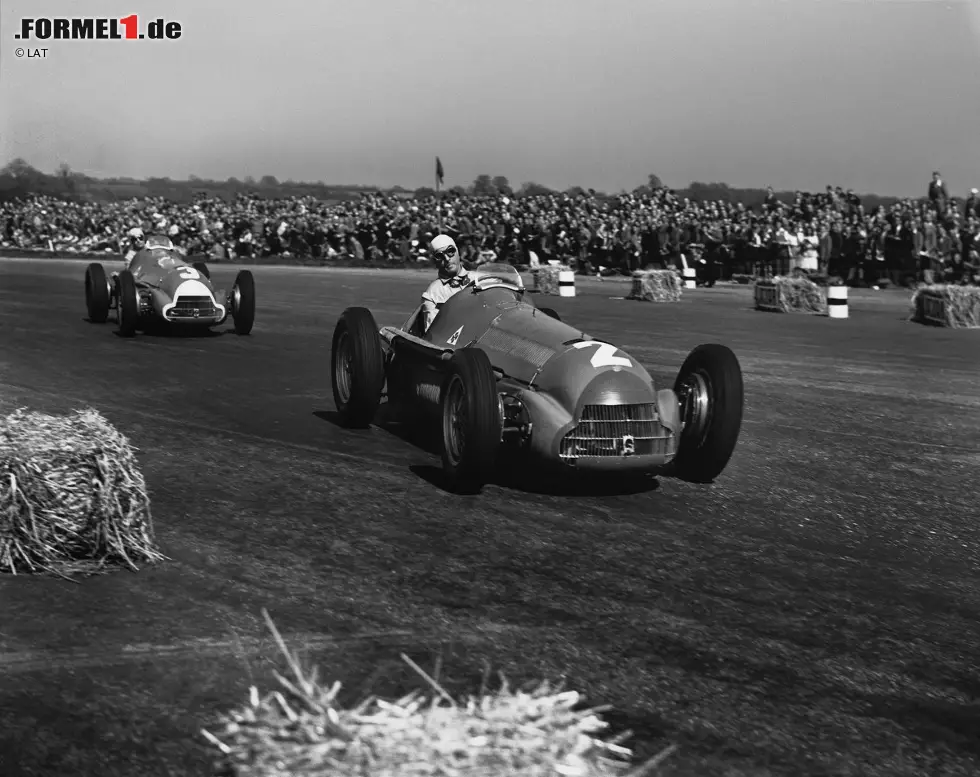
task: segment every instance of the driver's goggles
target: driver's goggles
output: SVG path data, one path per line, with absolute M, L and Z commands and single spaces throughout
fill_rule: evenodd
M 455 257 L 457 253 L 457 249 L 453 246 L 450 246 L 442 250 L 435 252 L 434 255 L 436 259 L 449 258 Z

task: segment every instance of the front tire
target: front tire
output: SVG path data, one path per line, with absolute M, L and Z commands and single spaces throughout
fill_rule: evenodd
M 242 336 L 250 334 L 254 324 L 255 312 L 255 290 L 254 281 L 251 271 L 243 270 L 237 274 L 232 293 L 232 312 L 236 334 Z
M 100 263 L 90 263 L 86 269 L 85 282 L 86 306 L 90 322 L 101 324 L 107 322 L 110 305 L 110 290 L 104 269 Z
M 440 407 L 442 419 L 441 453 L 444 472 L 453 491 L 460 494 L 477 494 L 493 475 L 502 434 L 502 422 L 496 378 L 489 357 L 479 348 L 463 348 L 456 351 L 449 363 L 440 394 Z
M 677 454 L 674 459 L 674 473 L 680 479 L 695 483 L 710 483 L 723 472 L 733 453 L 739 437 L 744 405 L 744 390 L 742 373 L 736 356 L 729 348 L 716 344 L 705 344 L 697 347 L 690 353 L 678 373 L 674 388 L 680 400 L 682 419 L 684 423 Z
M 136 334 L 139 318 L 139 299 L 134 277 L 131 271 L 125 269 L 117 277 L 117 311 L 119 332 L 124 337 L 131 337 Z
M 378 327 L 370 311 L 361 307 L 352 307 L 345 310 L 335 328 L 332 343 L 331 361 L 332 387 L 335 405 L 344 423 L 351 428 L 366 428 L 371 424 L 380 405 L 385 381 L 384 356 Z

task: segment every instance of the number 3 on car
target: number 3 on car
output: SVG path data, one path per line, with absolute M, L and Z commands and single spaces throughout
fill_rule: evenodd
M 591 365 L 596 369 L 607 366 L 614 366 L 631 367 L 632 363 L 628 357 L 615 356 L 618 350 L 614 345 L 592 340 L 594 341 L 584 341 L 573 344 L 575 348 L 580 349 L 592 346 L 597 346 L 597 350 L 593 355 L 590 361 Z
M 184 280 L 197 280 L 201 277 L 197 270 L 189 266 L 184 266 L 179 268 L 178 273 L 180 278 Z

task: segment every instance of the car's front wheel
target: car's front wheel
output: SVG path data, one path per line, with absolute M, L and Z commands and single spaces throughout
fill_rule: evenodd
M 674 462 L 674 474 L 682 480 L 698 483 L 710 483 L 722 473 L 731 458 L 739 437 L 744 404 L 744 393 L 742 373 L 736 356 L 729 348 L 715 343 L 697 346 L 687 357 L 676 378 L 674 389 L 680 401 L 681 419 L 684 424 Z
M 443 468 L 452 490 L 462 494 L 478 493 L 493 475 L 501 440 L 503 422 L 495 374 L 487 354 L 479 348 L 463 348 L 456 351 L 450 361 L 440 392 L 440 405 L 442 420 L 442 432 L 441 451 Z
M 116 277 L 117 297 L 117 316 L 119 332 L 124 337 L 130 337 L 135 336 L 139 320 L 139 298 L 134 277 L 131 271 L 125 269 Z
M 384 355 L 378 328 L 370 311 L 359 306 L 346 309 L 335 327 L 332 344 L 331 364 L 333 396 L 337 410 L 346 425 L 356 428 L 364 428 L 371 424 L 380 405 L 385 382 Z
M 86 269 L 85 282 L 86 304 L 89 321 L 102 324 L 107 321 L 110 307 L 110 290 L 103 266 L 99 263 L 90 263 Z
M 232 290 L 231 299 L 232 313 L 236 335 L 249 335 L 254 325 L 255 311 L 255 290 L 254 279 L 251 272 L 247 270 L 243 270 L 238 273 Z

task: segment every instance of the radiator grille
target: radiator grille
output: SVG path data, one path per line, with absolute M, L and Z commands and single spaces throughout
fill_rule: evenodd
M 183 296 L 178 298 L 170 312 L 174 316 L 186 316 L 193 317 L 196 309 L 198 316 L 210 316 L 216 314 L 216 309 L 213 304 L 211 298 L 207 296 Z
M 580 421 L 562 440 L 559 455 L 562 461 L 570 462 L 583 457 L 620 457 L 632 455 L 673 455 L 676 451 L 676 440 L 671 432 L 661 424 L 654 403 L 619 405 L 584 405 Z

